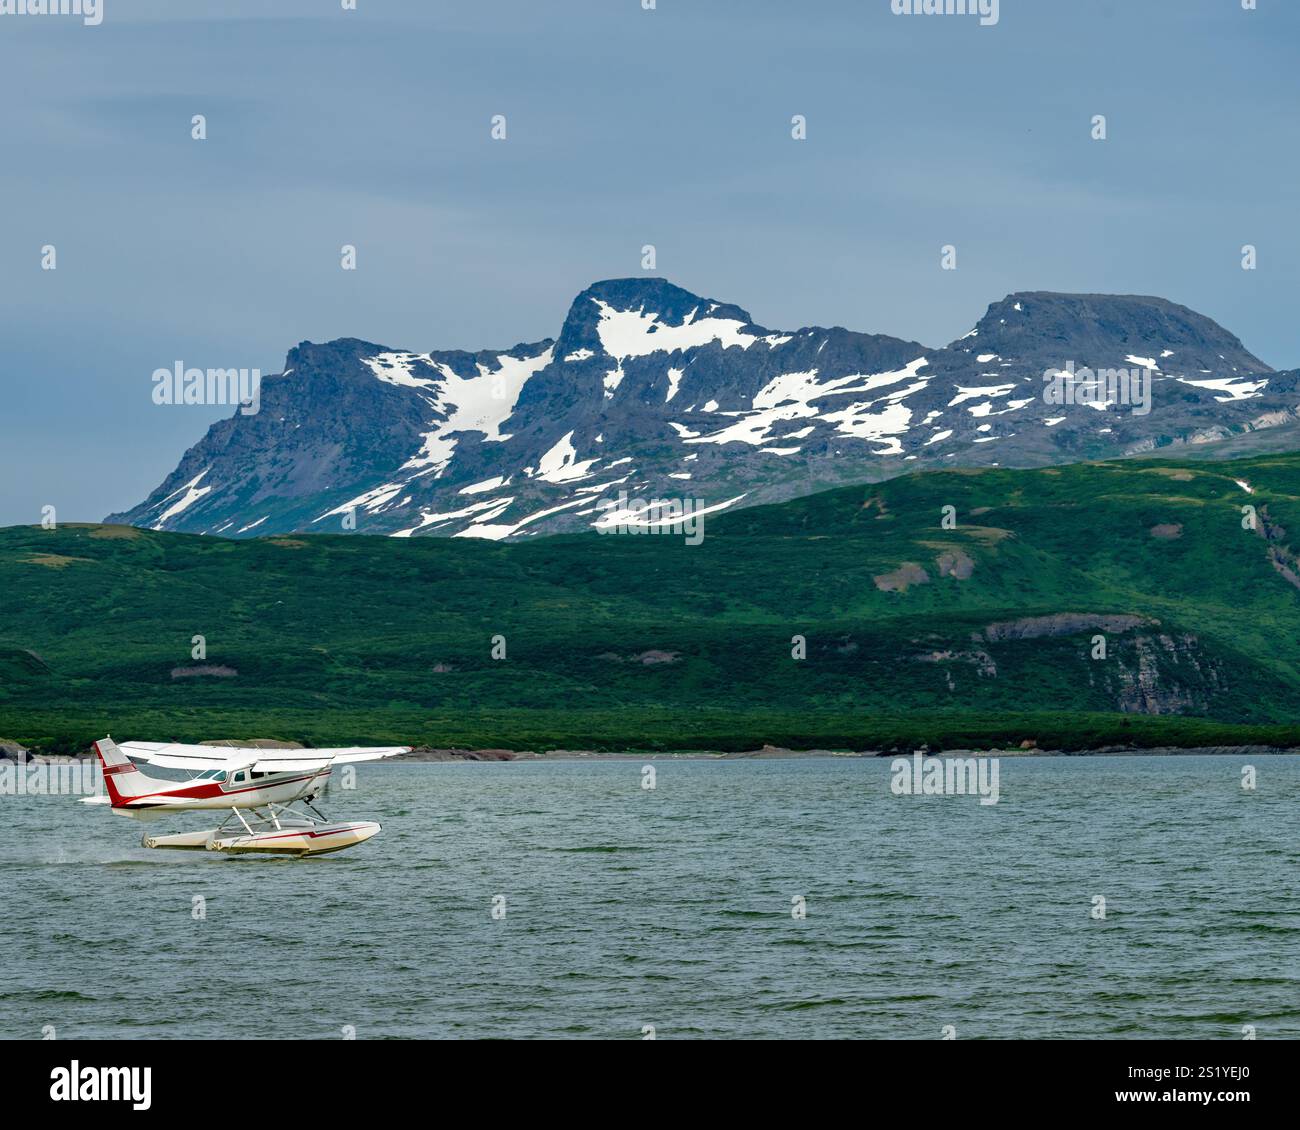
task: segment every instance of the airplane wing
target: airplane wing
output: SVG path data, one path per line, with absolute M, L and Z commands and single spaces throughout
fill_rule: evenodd
M 257 759 L 260 751 L 225 747 L 213 747 L 175 743 L 161 743 L 124 741 L 117 744 L 119 749 L 133 760 L 141 761 L 164 768 L 185 769 L 197 772 L 205 770 L 235 768 L 250 764 Z
M 120 743 L 116 743 L 121 750 L 134 760 L 150 762 L 155 754 L 168 748 L 171 743 L 137 742 L 125 741 Z
M 282 772 L 381 759 L 408 752 L 413 747 L 405 746 L 391 747 L 348 747 L 307 749 L 265 750 L 252 768 L 259 772 Z
M 132 758 L 165 768 L 176 768 L 200 771 L 211 769 L 229 769 L 251 766 L 256 772 L 279 772 L 320 769 L 328 765 L 382 759 L 410 751 L 410 746 L 376 747 L 345 747 L 306 749 L 270 749 L 264 750 L 227 746 L 211 746 L 176 743 L 120 742 L 117 747 Z

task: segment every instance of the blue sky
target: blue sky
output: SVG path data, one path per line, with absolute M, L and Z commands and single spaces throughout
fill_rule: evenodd
M 335 0 L 107 1 L 98 28 L 68 17 L 0 16 L 0 524 L 34 523 L 51 503 L 62 521 L 95 520 L 140 501 L 225 409 L 154 405 L 150 375 L 160 366 L 255 367 L 273 373 L 296 342 L 354 336 L 401 348 L 500 348 L 557 334 L 571 297 L 595 279 L 639 274 L 642 244 L 657 246 L 657 273 L 699 293 L 741 305 L 771 329 L 833 323 L 941 345 L 967 331 L 994 299 L 1024 289 L 1160 294 L 1217 319 L 1274 367 L 1300 367 L 1298 165 L 1300 4 L 1265 0 L 1251 13 L 1234 0 L 1002 0 L 994 28 L 969 17 L 893 16 L 888 0 L 662 0 L 649 12 L 636 0 L 362 0 L 349 12 Z M 358 271 L 339 270 L 339 247 L 358 247 Z M 1242 244 L 1259 247 L 1259 270 L 1240 270 Z M 939 248 L 958 247 L 958 271 L 939 270 Z M 491 115 L 507 115 L 508 141 L 490 139 Z M 208 141 L 190 140 L 192 115 L 207 115 Z M 1108 116 L 1108 141 L 1090 139 L 1092 115 Z M 41 245 L 57 247 L 58 270 L 40 270 Z M 790 139 L 791 115 L 806 115 L 808 140 Z

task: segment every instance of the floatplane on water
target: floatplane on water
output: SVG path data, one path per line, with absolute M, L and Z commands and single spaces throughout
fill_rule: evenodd
M 229 813 L 218 827 L 199 832 L 142 836 L 145 847 L 243 853 L 269 853 L 302 856 L 334 852 L 364 842 L 382 830 L 374 821 L 331 822 L 313 806 L 335 765 L 382 759 L 410 751 L 411 746 L 265 750 L 172 743 L 123 742 L 120 746 L 107 737 L 93 744 L 102 768 L 107 794 L 83 798 L 81 803 L 110 805 L 114 813 L 147 820 L 183 811 L 214 810 Z M 185 780 L 169 780 L 147 774 L 136 762 L 165 769 L 180 769 L 191 773 Z

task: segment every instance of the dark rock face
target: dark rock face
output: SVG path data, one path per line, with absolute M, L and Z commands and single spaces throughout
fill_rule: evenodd
M 756 325 L 741 307 L 697 296 L 659 278 L 598 282 L 576 298 L 557 338 L 500 351 L 412 353 L 351 339 L 295 347 L 282 373 L 262 381 L 260 412 L 223 419 L 183 456 L 176 470 L 141 504 L 106 521 L 226 536 L 250 536 L 301 531 L 525 537 L 612 522 L 620 492 L 630 500 L 679 499 L 694 507 L 739 507 L 934 466 L 1031 466 L 1131 455 L 1232 438 L 1238 449 L 1256 432 L 1296 424 L 1300 370 L 1277 374 L 1210 319 L 1159 298 L 1026 292 L 995 302 L 971 332 L 941 350 L 883 335 L 815 327 L 777 332 Z M 1050 402 L 1048 370 L 1119 370 L 1145 382 L 1148 400 L 1101 396 L 1101 402 Z
M 1149 624 L 1159 623 L 1143 616 L 1120 614 L 1096 614 L 1063 612 L 1044 616 L 1029 617 L 990 624 L 984 628 L 982 635 L 977 634 L 972 637 L 975 642 L 1032 639 L 1073 635 L 1086 631 L 1099 631 L 1105 633 L 1121 633 Z
M 1163 633 L 1158 635 L 1138 635 L 1123 644 L 1117 653 L 1117 674 L 1110 674 L 1111 690 L 1121 712 L 1156 715 L 1204 712 L 1210 696 L 1224 688 L 1226 676 L 1219 664 L 1205 656 L 1195 635 L 1186 633 L 1175 636 Z
M 1268 372 L 1270 368 L 1247 352 L 1239 340 L 1213 321 L 1185 307 L 1154 297 L 1029 292 L 1012 295 L 991 305 L 976 327 L 977 335 L 967 341 L 967 348 L 1046 366 L 1063 364 L 1068 358 L 1093 367 L 1121 364 L 1126 354 L 1147 355 L 1157 346 L 1176 351 L 1170 362 L 1179 371 L 1212 371 Z
M 22 763 L 27 761 L 29 757 L 29 751 L 19 743 L 5 739 L 0 739 L 0 759 L 4 759 Z

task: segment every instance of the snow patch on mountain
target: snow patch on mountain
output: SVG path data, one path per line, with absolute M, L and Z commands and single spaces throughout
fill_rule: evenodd
M 502 540 L 515 534 L 524 527 L 534 522 L 587 501 L 587 498 L 578 498 L 533 513 L 514 524 L 492 524 L 485 521 L 481 524 L 472 525 L 455 533 L 453 537 L 467 537 L 494 540 Z M 501 515 L 499 510 L 493 517 Z
M 439 478 L 454 454 L 457 444 L 456 433 L 475 431 L 482 433 L 483 442 L 501 442 L 511 437 L 500 433 L 501 426 L 512 414 L 523 386 L 532 376 L 550 364 L 554 353 L 552 347 L 533 357 L 516 358 L 505 354 L 498 355 L 496 370 L 478 362 L 476 375 L 462 378 L 444 363 L 436 366 L 443 378 L 431 407 L 445 417 L 434 429 L 424 434 L 422 449 L 403 465 L 403 469 L 422 470 L 432 469 Z M 369 365 L 372 359 L 362 359 Z
M 411 368 L 418 363 L 432 368 L 434 364 L 431 355 L 422 355 L 406 352 L 387 352 L 368 358 L 362 358 L 362 363 L 368 367 L 376 378 L 387 383 L 402 387 L 425 388 L 437 387 L 438 381 L 432 377 L 415 377 Z
M 746 350 L 761 338 L 744 332 L 746 324 L 738 319 L 710 318 L 695 319 L 698 309 L 691 311 L 681 325 L 672 325 L 660 322 L 658 312 L 646 312 L 643 308 L 635 310 L 617 310 L 599 298 L 591 297 L 600 311 L 597 332 L 604 352 L 620 361 L 630 358 L 643 357 L 656 352 L 678 352 L 718 341 L 724 348 L 739 347 Z
M 199 488 L 197 484 L 207 475 L 210 468 L 206 468 L 181 488 L 174 492 L 162 501 L 164 503 L 184 491 L 184 496 L 160 514 L 153 529 L 162 530 L 168 520 L 183 512 L 195 502 L 211 492 L 214 487 L 208 486 Z
M 1179 377 L 1178 381 L 1190 386 L 1224 392 L 1227 396 L 1215 397 L 1216 402 L 1224 403 L 1248 399 L 1259 396 L 1268 383 L 1267 379 L 1253 381 L 1234 378 L 1194 379 Z
M 873 439 L 907 430 L 912 411 L 894 403 L 878 414 L 870 411 L 881 400 L 895 402 L 926 387 L 929 381 L 922 379 L 882 397 L 854 403 L 836 412 L 825 412 L 814 403 L 832 397 L 866 394 L 916 376 L 928 359 L 921 357 L 909 362 L 903 369 L 877 374 L 853 374 L 821 381 L 817 369 L 781 374 L 764 385 L 752 399 L 752 410 L 722 411 L 722 416 L 735 418 L 735 422 L 707 435 L 686 436 L 679 430 L 686 442 L 720 444 L 740 442 L 759 447 L 771 441 L 789 437 L 773 435 L 773 430 L 778 424 L 801 419 L 817 419 L 833 424 L 840 433 L 862 439 Z M 892 440 L 880 454 L 892 453 L 896 445 Z M 790 454 L 799 449 L 786 449 L 775 453 Z
M 953 407 L 959 405 L 968 400 L 984 397 L 999 397 L 1006 396 L 1015 388 L 1015 384 L 1005 384 L 992 386 L 974 387 L 956 386 L 957 395 L 947 402 L 947 407 Z
M 313 520 L 312 525 L 332 516 L 345 514 L 355 509 L 362 508 L 371 513 L 381 512 L 385 504 L 394 498 L 403 489 L 404 483 L 382 484 L 322 514 Z
M 542 456 L 532 477 L 551 483 L 564 483 L 582 479 L 590 475 L 589 468 L 600 460 L 596 458 L 578 462 L 576 450 L 572 444 L 573 430 L 570 430 Z
M 615 526 L 631 526 L 650 529 L 682 522 L 682 518 L 666 518 L 658 520 L 648 520 L 642 517 L 650 508 L 633 502 L 626 506 L 617 508 L 613 506 L 605 508 L 602 517 L 591 524 L 599 530 Z M 747 495 L 742 494 L 718 503 L 692 510 L 691 517 L 695 518 L 720 511 L 740 501 Z
M 828 414 L 823 418 L 835 424 L 839 433 L 867 440 L 883 440 L 886 446 L 874 450 L 877 455 L 902 454 L 901 442 L 895 437 L 908 430 L 913 410 L 900 403 L 892 403 L 879 412 L 868 411 L 870 404 L 854 404 L 838 412 Z
M 395 532 L 389 536 L 397 538 L 406 538 L 423 529 L 431 527 L 436 528 L 462 518 L 470 517 L 481 513 L 485 518 L 498 516 L 514 501 L 513 497 L 502 500 L 488 500 L 472 504 L 459 510 L 433 513 L 421 509 L 421 521 L 413 527 Z
M 463 487 L 457 493 L 463 495 L 471 495 L 494 490 L 506 484 L 509 480 L 502 476 L 495 476 L 489 479 Z
M 1034 401 L 1030 399 L 1007 401 L 1007 407 L 994 411 L 993 401 L 987 401 L 968 407 L 967 410 L 970 415 L 978 417 L 983 417 L 991 415 L 1000 415 L 1019 410 Z

